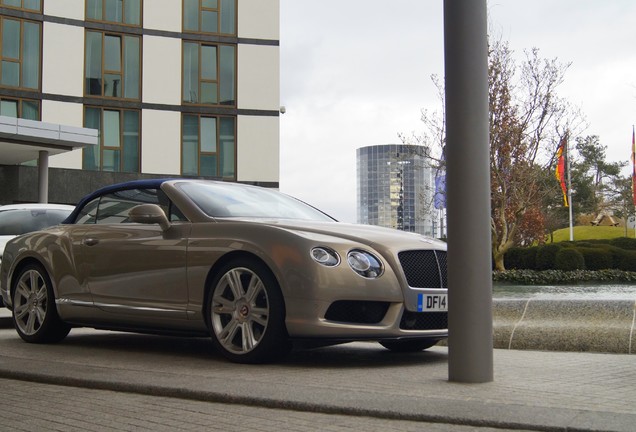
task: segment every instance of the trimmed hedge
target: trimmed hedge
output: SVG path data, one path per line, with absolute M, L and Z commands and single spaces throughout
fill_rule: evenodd
M 556 255 L 555 262 L 555 269 L 565 271 L 581 270 L 585 270 L 585 260 L 582 254 L 575 248 L 567 247 L 559 250 Z
M 539 247 L 536 254 L 536 269 L 541 271 L 544 270 L 550 270 L 555 269 L 556 261 L 556 257 L 561 248 L 561 247 L 558 243 L 544 245 Z
M 626 271 L 636 271 L 636 239 L 623 237 L 609 240 L 590 240 L 569 242 L 563 242 L 525 248 L 511 248 L 504 257 L 504 263 L 507 270 L 534 270 L 543 271 L 556 269 L 566 271 L 587 269 L 592 270 L 616 269 Z

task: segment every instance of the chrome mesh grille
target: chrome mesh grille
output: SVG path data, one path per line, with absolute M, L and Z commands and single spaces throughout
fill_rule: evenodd
M 399 252 L 398 257 L 409 286 L 416 288 L 447 288 L 447 263 L 445 251 L 429 250 L 413 250 L 409 251 Z

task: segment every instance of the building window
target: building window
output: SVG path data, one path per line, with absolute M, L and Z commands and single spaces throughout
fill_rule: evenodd
M 140 169 L 140 114 L 138 110 L 117 110 L 93 107 L 86 107 L 84 114 L 84 127 L 99 130 L 99 146 L 86 147 L 83 151 L 83 169 L 101 171 L 139 173 Z
M 2 45 L 0 55 L 1 59 L 0 82 L 2 86 L 30 89 L 39 89 L 40 83 L 41 34 L 41 24 L 39 23 L 4 17 L 1 17 L 0 21 Z
M 182 118 L 182 175 L 216 177 L 233 180 L 235 179 L 235 119 L 231 117 L 213 117 L 184 114 Z
M 236 0 L 183 0 L 183 31 L 188 32 L 207 33 L 231 35 L 236 35 Z
M 36 100 L 6 98 L 2 97 L 0 100 L 0 115 L 17 118 L 22 118 L 32 120 L 40 120 L 40 102 Z
M 140 79 L 141 75 L 140 58 L 140 38 L 136 36 L 87 31 L 86 35 L 85 72 L 85 95 L 140 100 Z
M 197 104 L 224 105 L 235 105 L 235 85 L 236 79 L 235 46 L 227 45 L 212 45 L 189 42 L 183 42 L 183 87 L 182 101 L 186 103 Z
M 16 8 L 34 11 L 41 11 L 41 0 L 1 0 L 0 3 L 1 6 Z
M 142 9 L 141 0 L 86 0 L 86 20 L 101 21 L 137 26 L 141 26 Z

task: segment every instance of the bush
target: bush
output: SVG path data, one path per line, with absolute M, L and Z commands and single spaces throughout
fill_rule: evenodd
M 617 268 L 624 271 L 636 272 L 636 251 L 626 250 L 622 255 L 618 264 Z
M 606 249 L 602 248 L 586 247 L 580 247 L 576 249 L 583 255 L 585 262 L 585 268 L 588 270 L 596 270 L 611 269 L 613 264 L 612 260 L 612 256 L 610 252 Z
M 528 254 L 528 248 L 512 247 L 506 253 L 504 257 L 504 265 L 506 269 L 524 269 L 527 261 L 526 257 Z
M 548 270 L 555 269 L 556 256 L 558 252 L 563 248 L 558 244 L 549 244 L 538 247 L 536 255 L 536 270 Z
M 636 239 L 634 238 L 623 237 L 619 237 L 611 240 L 610 243 L 611 245 L 622 249 L 631 250 L 636 250 Z
M 563 248 L 557 252 L 555 260 L 555 269 L 565 271 L 581 270 L 585 269 L 585 261 L 583 255 L 576 249 L 568 247 L 569 248 Z

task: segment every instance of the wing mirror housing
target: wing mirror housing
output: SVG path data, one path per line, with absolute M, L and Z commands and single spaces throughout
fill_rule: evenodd
M 166 216 L 162 208 L 155 204 L 142 204 L 134 207 L 129 211 L 129 220 L 132 222 L 146 224 L 159 224 L 163 231 L 165 231 L 169 229 L 171 225 Z

